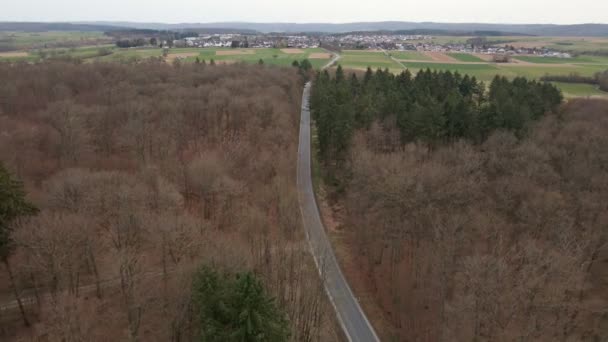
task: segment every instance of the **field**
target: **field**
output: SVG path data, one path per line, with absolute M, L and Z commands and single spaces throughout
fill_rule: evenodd
M 35 49 L 44 48 L 64 46 L 80 46 L 90 44 L 94 44 L 111 41 L 109 37 L 105 36 L 103 32 L 73 32 L 67 31 L 57 32 L 53 31 L 45 32 L 5 32 L 0 32 L 0 50 L 4 51 L 13 50 Z
M 404 69 L 400 64 L 392 60 L 381 51 L 353 50 L 346 50 L 341 53 L 341 58 L 339 62 L 344 68 L 363 70 L 369 67 L 375 69 L 380 68 L 384 69 L 386 68 L 397 71 Z
M 465 53 L 448 53 L 448 55 L 459 61 L 466 62 L 485 62 L 485 61 L 478 57 L 471 54 Z
M 489 36 L 485 39 L 494 44 L 507 44 L 515 47 L 536 48 L 546 47 L 552 49 L 563 51 L 579 52 L 603 50 L 608 50 L 608 37 L 545 37 L 511 36 Z M 453 44 L 464 43 L 472 37 L 438 36 L 426 41 L 440 44 L 455 43 Z
M 485 56 L 477 56 L 465 53 L 450 53 L 406 51 L 388 51 L 388 56 L 380 51 L 356 50 L 346 50 L 341 53 L 342 57 L 339 63 L 346 69 L 364 70 L 368 67 L 387 69 L 397 74 L 407 68 L 413 73 L 426 69 L 456 72 L 473 76 L 482 81 L 489 82 L 497 75 L 505 76 L 510 79 L 517 77 L 525 77 L 529 79 L 538 79 L 547 75 L 567 75 L 575 73 L 585 76 L 592 76 L 597 73 L 608 69 L 608 57 L 588 55 L 580 55 L 573 58 L 558 58 L 535 56 L 516 56 L 512 63 L 494 63 L 489 58 L 484 61 Z M 608 97 L 608 93 L 599 90 L 591 85 L 583 84 L 575 84 L 557 83 L 567 97 L 588 96 L 599 96 Z M 508 36 L 500 38 L 508 40 Z
M 585 97 L 589 96 L 596 97 L 605 97 L 607 96 L 606 92 L 601 91 L 596 86 L 589 84 L 566 83 L 558 82 L 554 82 L 562 91 L 566 97 Z
M 546 75 L 567 75 L 574 73 L 586 76 L 592 76 L 597 72 L 608 69 L 608 57 L 585 54 L 577 55 L 573 58 L 558 58 L 534 56 L 516 56 L 510 64 L 495 64 L 488 56 L 463 53 L 453 53 L 406 51 L 387 51 L 388 55 L 379 50 L 343 50 L 341 54 L 340 64 L 347 69 L 364 70 L 368 67 L 387 69 L 396 74 L 407 68 L 415 73 L 426 68 L 456 72 L 470 75 L 487 82 L 497 75 L 513 78 L 518 76 L 537 79 Z M 54 32 L 32 33 L 0 32 L 0 61 L 20 61 L 35 62 L 47 58 L 77 58 L 87 62 L 133 62 L 148 58 L 163 58 L 163 51 L 159 48 L 132 48 L 122 49 L 109 44 L 108 38 L 101 32 Z M 164 59 L 169 63 L 180 61 L 184 63 L 193 63 L 198 59 L 207 63 L 213 60 L 218 64 L 257 63 L 261 60 L 267 65 L 289 66 L 296 60 L 309 59 L 314 68 L 319 68 L 328 63 L 332 56 L 323 49 L 296 49 L 290 48 L 280 49 L 172 48 Z M 516 47 L 544 47 L 576 52 L 608 49 L 608 38 L 529 37 L 502 37 L 486 37 L 488 42 L 512 45 Z M 608 95 L 588 85 L 559 84 L 567 96 L 608 96 Z M 470 37 L 436 37 L 431 40 L 435 43 L 465 43 Z
M 328 63 L 332 56 L 322 49 L 241 49 L 219 48 L 174 48 L 169 50 L 167 61 L 172 63 L 176 58 L 188 63 L 196 62 L 196 57 L 209 63 L 212 58 L 215 62 L 228 64 L 240 62 L 251 63 L 258 63 L 261 58 L 265 64 L 286 66 L 291 65 L 293 61 L 309 58 L 313 67 L 319 68 Z M 104 61 L 126 62 L 140 60 L 152 57 L 163 57 L 163 50 L 159 48 L 131 48 L 121 49 L 111 45 L 100 45 L 66 49 L 46 49 L 30 51 L 15 51 L 0 54 L 0 60 L 13 61 L 21 60 L 30 61 L 37 61 L 45 57 L 67 57 L 83 59 L 85 62 Z
M 212 58 L 215 61 L 222 61 L 232 63 L 238 62 L 253 63 L 258 63 L 260 59 L 266 64 L 284 66 L 288 66 L 292 64 L 294 60 L 300 61 L 304 59 L 309 59 L 314 68 L 319 68 L 328 63 L 330 58 L 316 58 L 319 57 L 329 57 L 326 55 L 319 55 L 327 52 L 322 49 L 247 49 L 248 52 L 239 54 L 230 54 L 231 49 L 194 49 L 194 51 L 200 51 L 199 59 L 203 59 L 209 62 Z M 189 57 L 184 61 L 189 62 L 195 61 L 196 57 Z
M 519 56 L 515 58 L 518 60 L 532 63 L 549 64 L 576 64 L 580 63 L 587 64 L 608 64 L 608 57 L 583 55 L 571 58 L 546 57 L 534 56 Z
M 414 51 L 401 51 L 397 52 L 393 51 L 389 51 L 390 55 L 396 59 L 401 60 L 415 60 L 419 61 L 424 60 L 430 60 L 432 59 L 428 56 L 422 53 Z

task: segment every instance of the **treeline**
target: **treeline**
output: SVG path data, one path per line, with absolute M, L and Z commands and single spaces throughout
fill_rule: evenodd
M 156 46 L 160 43 L 166 41 L 168 46 L 172 48 L 174 40 L 179 40 L 190 37 L 197 37 L 200 35 L 196 32 L 182 32 L 166 31 L 144 30 L 132 30 L 127 31 L 120 31 L 116 33 L 108 33 L 108 35 L 122 37 L 126 35 L 130 38 L 121 38 L 116 41 L 116 46 L 123 48 L 137 47 L 149 45 Z
M 541 117 L 547 112 L 555 110 L 562 100 L 561 92 L 551 84 L 516 78 L 512 81 L 498 75 L 491 83 L 488 90 L 475 77 L 463 76 L 457 73 L 423 70 L 414 76 L 407 70 L 396 76 L 388 71 L 368 69 L 361 79 L 354 73 L 347 78 L 339 66 L 333 78 L 327 71 L 317 74 L 311 97 L 311 110 L 317 126 L 320 157 L 328 166 L 340 166 L 345 161 L 353 134 L 358 129 L 369 129 L 374 121 L 389 122 L 399 131 L 399 143 L 422 142 L 431 150 L 442 144 L 464 139 L 477 143 L 483 142 L 494 130 L 508 130 L 520 136 L 524 134 L 528 123 Z
M 601 73 L 597 73 L 596 75 L 596 78 L 598 82 L 598 85 L 601 91 L 602 90 L 608 92 L 608 70 L 605 71 Z
M 0 159 L 13 177 L 23 181 L 28 201 L 40 210 L 36 215 L 11 221 L 11 251 L 6 257 L 13 276 L 0 264 L 0 304 L 14 303 L 16 293 L 25 306 L 22 315 L 16 306 L 0 315 L 0 341 L 46 338 L 50 341 L 131 341 L 254 340 L 250 335 L 278 336 L 276 340 L 317 341 L 336 340 L 323 288 L 304 241 L 294 180 L 297 140 L 303 82 L 296 69 L 251 65 L 214 66 L 199 64 L 170 65 L 157 59 L 130 64 L 46 62 L 34 64 L 0 64 Z M 196 286 L 201 263 L 219 275 L 232 275 L 215 283 L 217 292 Z M 7 236 L 3 228 L 0 234 L 0 250 Z M 246 338 L 242 335 L 248 319 L 252 320 Z M 216 302 L 197 301 L 199 294 Z M 4 213 L 0 213 L 0 229 L 4 227 Z M 221 330 L 211 331 L 209 326 L 221 326 Z M 31 327 L 22 327 L 26 319 Z
M 154 37 L 166 39 L 183 39 L 189 37 L 198 37 L 200 33 L 192 31 L 174 31 L 164 30 L 142 29 L 126 29 L 124 30 L 114 30 L 106 32 L 105 31 L 105 35 L 117 38 L 126 37 L 141 38 L 145 38 Z
M 125 48 L 138 47 L 147 45 L 151 42 L 143 38 L 136 38 L 134 39 L 121 39 L 116 41 L 116 46 L 120 48 Z
M 542 81 L 551 82 L 577 83 L 583 83 L 587 84 L 598 85 L 600 89 L 604 91 L 608 91 L 608 70 L 602 72 L 598 72 L 593 76 L 583 76 L 577 73 L 571 73 L 568 75 L 546 75 L 541 78 Z

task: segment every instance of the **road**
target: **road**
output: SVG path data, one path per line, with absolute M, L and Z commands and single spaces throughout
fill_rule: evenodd
M 400 61 L 396 59 L 385 50 L 383 49 L 380 50 L 389 58 L 396 63 L 400 65 L 403 69 L 407 70 L 407 67 Z
M 335 310 L 341 326 L 348 340 L 353 342 L 366 341 L 380 341 L 350 288 L 340 268 L 320 217 L 313 189 L 311 174 L 311 129 L 310 112 L 308 106 L 311 83 L 305 85 L 303 94 L 298 155 L 297 183 L 298 195 L 303 223 L 311 251 L 320 274 L 324 281 L 325 289 Z
M 334 56 L 322 69 L 326 69 L 332 66 L 336 63 L 338 62 L 338 61 L 341 57 L 341 55 L 333 51 L 332 51 L 325 49 L 324 49 L 326 52 Z

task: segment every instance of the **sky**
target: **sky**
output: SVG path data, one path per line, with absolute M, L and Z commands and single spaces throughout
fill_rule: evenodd
M 302 1 L 282 0 L 82 0 L 0 0 L 0 21 L 116 21 L 182 23 L 199 23 L 233 21 L 264 22 L 329 23 L 341 23 L 363 21 L 411 21 L 501 23 L 542 23 L 565 24 L 590 23 L 608 23 L 608 0 L 508 0 L 504 1 L 480 0 L 369 0 L 365 1 L 349 0 L 308 0 Z

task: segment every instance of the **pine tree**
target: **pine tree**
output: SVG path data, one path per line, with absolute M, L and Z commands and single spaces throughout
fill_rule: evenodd
M 304 72 L 308 72 L 308 71 L 312 70 L 312 65 L 308 59 L 303 59 L 300 63 L 300 69 L 304 71 Z
M 26 200 L 24 187 L 22 182 L 14 178 L 5 168 L 0 162 L 0 257 L 7 270 L 13 291 L 17 301 L 25 325 L 29 326 L 30 324 L 25 313 L 10 264 L 9 257 L 13 250 L 14 246 L 11 235 L 15 226 L 20 218 L 38 213 L 38 210 L 35 206 Z
M 341 84 L 345 79 L 344 73 L 343 69 L 341 65 L 338 65 L 337 70 L 336 68 L 335 80 L 336 84 Z
M 200 322 L 201 341 L 233 342 L 256 342 L 260 341 L 279 342 L 288 341 L 289 335 L 288 322 L 283 314 L 277 307 L 273 299 L 266 293 L 261 282 L 250 272 L 233 275 L 226 273 L 221 274 L 210 266 L 204 266 L 196 274 L 193 283 L 193 303 Z
M 233 290 L 235 292 L 230 300 L 230 307 L 232 307 L 235 326 L 235 330 L 231 335 L 231 340 L 237 341 L 254 342 L 260 342 L 264 341 L 273 342 L 287 341 L 289 337 L 289 333 L 287 321 L 277 308 L 273 299 L 267 296 L 260 281 L 250 272 L 243 275 L 238 276 Z

